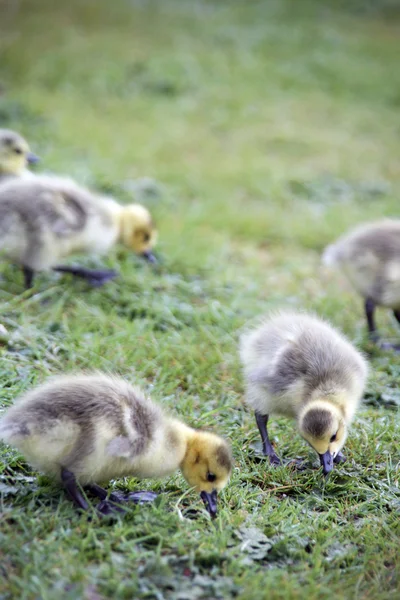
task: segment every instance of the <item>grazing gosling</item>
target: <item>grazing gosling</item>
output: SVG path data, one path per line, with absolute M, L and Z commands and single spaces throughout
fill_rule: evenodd
M 363 225 L 351 231 L 326 248 L 323 257 L 323 262 L 328 266 L 339 265 L 351 283 L 364 299 L 364 306 L 369 334 L 374 341 L 379 341 L 374 315 L 376 306 L 382 306 L 391 308 L 396 319 L 400 324 L 400 220 L 386 219 L 377 222 Z M 382 344 L 383 347 L 393 347 L 389 344 Z
M 22 177 L 31 175 L 27 169 L 28 165 L 38 162 L 39 158 L 30 151 L 27 141 L 20 135 L 12 130 L 4 129 L 0 129 L 0 184 L 12 177 Z
M 101 285 L 116 275 L 115 271 L 95 271 L 77 267 L 63 266 L 59 262 L 75 253 L 87 253 L 104 254 L 114 245 L 119 242 L 152 262 L 156 261 L 150 249 L 155 243 L 157 235 L 150 214 L 146 208 L 137 204 L 122 206 L 112 199 L 94 194 L 70 179 L 46 176 L 38 176 L 30 180 L 14 179 L 0 186 L 0 250 L 6 257 L 22 266 L 27 288 L 32 287 L 34 272 L 52 269 L 85 278 L 93 285 Z
M 140 478 L 161 477 L 172 473 L 180 468 L 187 482 L 199 492 L 211 516 L 216 516 L 217 492 L 227 484 L 232 466 L 231 450 L 227 442 L 214 434 L 195 430 L 176 419 L 166 415 L 160 407 L 122 379 L 101 374 L 57 377 L 21 397 L 5 414 L 0 421 L 0 438 L 19 449 L 33 467 L 62 482 L 69 496 L 78 507 L 84 510 L 88 509 L 88 504 L 77 486 L 77 482 L 87 486 L 103 500 L 107 495 L 106 491 L 96 484 L 129 475 Z
M 334 463 L 345 459 L 340 452 L 346 440 L 349 425 L 353 418 L 362 396 L 367 375 L 367 364 L 359 352 L 340 334 L 331 326 L 315 316 L 288 312 L 272 316 L 256 329 L 245 334 L 241 340 L 241 359 L 243 364 L 246 387 L 246 403 L 255 410 L 256 422 L 261 435 L 264 455 L 268 456 L 271 463 L 275 465 L 280 463 L 268 437 L 267 426 L 269 414 L 278 414 L 296 419 L 300 434 L 318 453 L 324 474 L 332 470 Z

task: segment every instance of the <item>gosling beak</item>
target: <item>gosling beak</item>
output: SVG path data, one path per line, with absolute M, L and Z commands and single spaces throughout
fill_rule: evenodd
M 31 152 L 28 152 L 26 156 L 26 159 L 29 164 L 34 164 L 40 161 L 40 158 L 36 155 Z
M 154 254 L 150 251 L 145 251 L 141 253 L 141 256 L 147 261 L 154 264 L 158 262 L 157 259 Z
M 333 457 L 329 450 L 323 454 L 319 454 L 320 462 L 320 463 L 323 468 L 323 473 L 326 477 L 328 475 L 331 470 L 332 472 L 333 466 Z
M 209 512 L 211 518 L 215 518 L 217 514 L 217 490 L 212 490 L 211 494 L 205 491 L 200 492 L 200 496 L 204 503 L 208 512 Z

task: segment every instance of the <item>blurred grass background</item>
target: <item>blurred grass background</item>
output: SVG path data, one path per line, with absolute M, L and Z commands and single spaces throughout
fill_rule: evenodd
M 1 266 L 0 291 L 1 321 L 8 331 L 1 345 L 2 405 L 7 406 L 19 393 L 55 372 L 98 367 L 139 381 L 158 400 L 196 426 L 214 427 L 232 440 L 237 463 L 230 487 L 222 494 L 220 515 L 214 527 L 203 513 L 195 520 L 181 520 L 177 511 L 200 506 L 195 494 L 180 500 L 184 484 L 180 476 L 144 485 L 166 493 L 156 507 L 134 508 L 125 519 L 112 524 L 78 516 L 59 492 L 41 477 L 39 486 L 19 454 L 3 446 L 0 486 L 1 598 L 147 598 L 181 600 L 220 598 L 393 598 L 399 591 L 398 569 L 399 357 L 373 349 L 366 340 L 361 302 L 341 275 L 320 268 L 321 249 L 358 221 L 398 215 L 400 130 L 399 5 L 397 1 L 236 0 L 98 1 L 0 1 L 0 125 L 21 131 L 42 159 L 41 170 L 71 175 L 83 183 L 127 201 L 140 200 L 153 211 L 160 233 L 160 266 L 154 270 L 120 249 L 103 261 L 121 271 L 120 279 L 99 290 L 88 290 L 84 284 L 49 274 L 40 275 L 34 294 L 22 296 L 22 277 L 10 264 Z M 345 448 L 350 460 L 324 485 L 314 457 L 285 420 L 274 420 L 270 428 L 284 457 L 309 456 L 309 467 L 304 473 L 255 462 L 251 444 L 259 440 L 252 418 L 241 406 L 242 384 L 236 349 L 239 329 L 261 313 L 283 306 L 315 310 L 329 319 L 370 355 L 373 367 L 364 407 Z M 380 310 L 377 320 L 385 336 L 397 340 L 400 334 L 389 313 Z M 135 489 L 139 483 L 128 479 L 114 484 Z

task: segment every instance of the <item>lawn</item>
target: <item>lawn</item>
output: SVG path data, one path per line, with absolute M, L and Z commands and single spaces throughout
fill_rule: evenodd
M 0 335 L 1 408 L 9 405 L 16 396 L 55 373 L 94 368 L 117 373 L 142 386 L 153 398 L 194 426 L 209 428 L 231 439 L 236 465 L 229 485 L 221 495 L 218 518 L 212 523 L 197 495 L 189 490 L 181 475 L 143 483 L 129 478 L 110 483 L 110 488 L 149 489 L 162 493 L 155 505 L 135 507 L 116 519 L 80 516 L 60 491 L 43 476 L 36 476 L 16 451 L 1 445 L 0 488 L 0 600 L 145 599 L 164 600 L 359 599 L 383 600 L 400 596 L 399 531 L 400 355 L 374 349 L 366 338 L 362 304 L 341 274 L 320 266 L 321 249 L 359 221 L 398 214 L 400 191 L 400 72 L 398 61 L 400 10 L 397 1 L 239 0 L 84 0 L 11 0 L 0 4 L 0 126 L 19 130 L 43 159 L 39 169 L 73 176 L 81 182 L 127 201 L 133 198 L 150 207 L 159 228 L 158 266 L 152 267 L 120 248 L 100 262 L 120 270 L 120 277 L 99 290 L 58 275 L 40 274 L 33 290 L 24 293 L 21 273 L 4 262 L 0 268 L 0 321 L 7 330 Z M 285 458 L 305 457 L 307 469 L 271 468 L 257 453 L 259 440 L 253 416 L 242 406 L 243 384 L 237 350 L 239 331 L 261 313 L 284 307 L 314 310 L 340 328 L 371 358 L 371 374 L 365 399 L 345 448 L 349 460 L 324 481 L 316 457 L 286 419 L 272 419 L 270 430 L 279 453 Z M 399 341 L 400 331 L 388 311 L 380 310 L 377 318 L 384 337 Z

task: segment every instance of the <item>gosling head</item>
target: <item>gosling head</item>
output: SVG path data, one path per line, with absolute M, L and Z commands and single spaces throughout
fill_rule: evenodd
M 17 133 L 13 131 L 5 129 L 0 129 L 0 172 L 4 174 L 17 176 L 22 174 L 29 164 L 35 163 L 40 159 L 30 151 L 29 146 L 25 139 Z
M 143 257 L 150 262 L 157 262 L 155 257 L 151 251 L 156 242 L 157 237 L 157 233 L 149 211 L 141 205 L 137 204 L 130 204 L 132 205 L 123 206 L 120 215 L 120 237 L 123 244 Z
M 181 471 L 187 482 L 198 491 L 210 515 L 214 518 L 217 513 L 217 493 L 224 488 L 229 479 L 232 468 L 233 461 L 230 446 L 225 440 L 211 433 L 196 431 L 191 439 L 188 443 L 187 451 L 181 465 Z
M 344 445 L 347 435 L 347 427 L 343 415 L 337 407 L 332 403 L 328 401 L 316 401 L 306 408 L 300 416 L 299 423 L 299 431 L 302 436 L 315 450 L 319 455 L 324 475 L 327 475 L 333 468 L 333 460 Z

